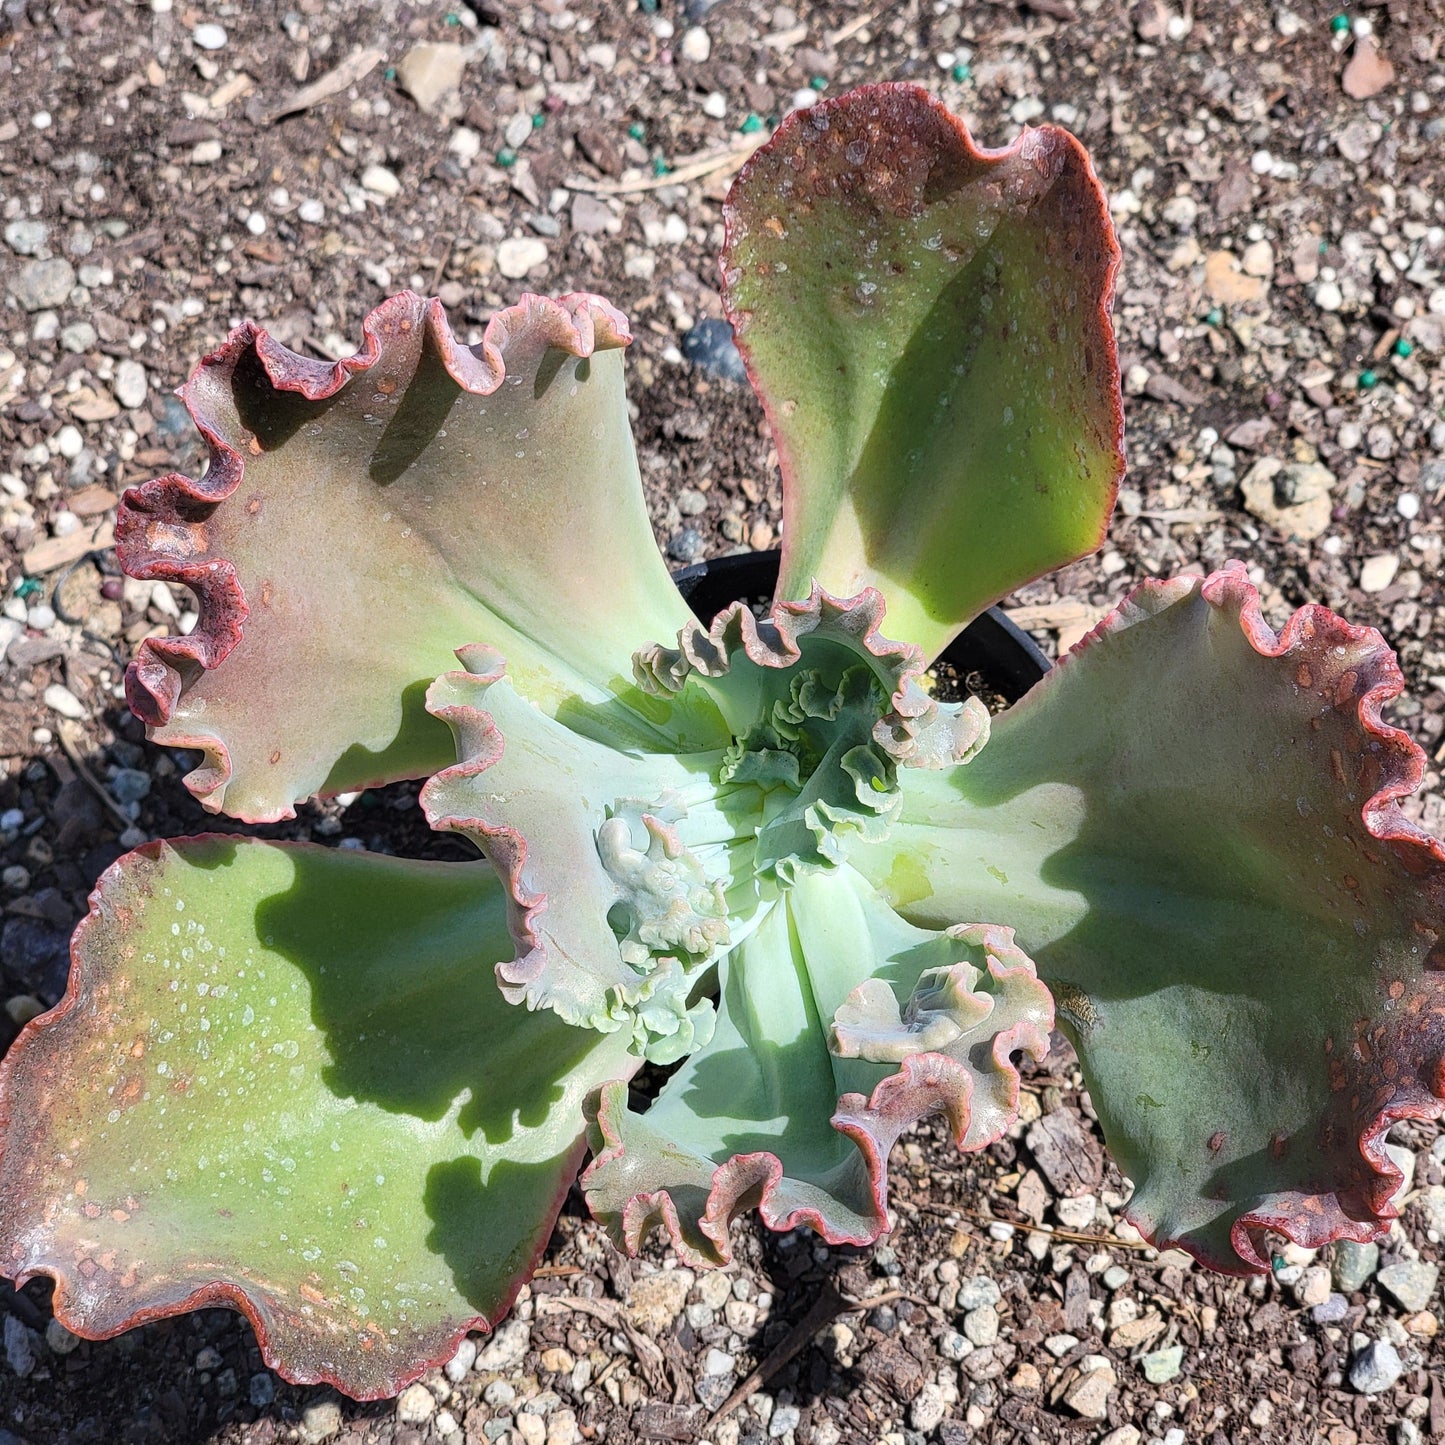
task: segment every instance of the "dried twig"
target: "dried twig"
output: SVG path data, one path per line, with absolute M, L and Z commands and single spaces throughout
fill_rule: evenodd
M 271 123 L 297 112 L 306 110 L 342 91 L 363 78 L 384 59 L 384 52 L 378 49 L 359 47 L 351 52 L 340 64 L 314 81 L 298 89 L 266 112 L 265 121 Z
M 567 189 L 605 195 L 623 195 L 647 192 L 696 180 L 714 174 L 738 170 L 756 150 L 770 138 L 761 132 L 725 150 L 686 158 L 664 175 L 616 182 L 594 181 L 579 177 L 568 178 L 564 183 Z
M 57 730 L 58 739 L 64 751 L 80 777 L 121 824 L 122 830 L 132 827 L 132 820 L 125 814 L 85 763 L 75 742 L 75 734 L 78 730 L 73 722 L 62 720 Z
M 1065 1242 L 1096 1245 L 1103 1248 L 1116 1248 L 1132 1250 L 1146 1250 L 1154 1247 L 1146 1241 L 1131 1241 L 1112 1236 L 1075 1231 L 1059 1226 L 1051 1226 L 970 1211 L 958 1206 L 939 1205 L 927 1202 L 904 1203 L 899 1207 L 958 1217 L 985 1226 L 1001 1223 L 1026 1232 L 1042 1234 Z
M 751 1372 L 709 1418 L 703 1433 L 708 1434 L 715 1425 L 743 1404 L 796 1356 L 818 1332 L 839 1315 L 856 1311 L 873 1309 L 905 1298 L 926 1305 L 905 1291 L 894 1290 L 861 1300 L 841 1295 L 832 1284 L 828 1284 L 806 1314 L 779 1343 L 763 1362 Z

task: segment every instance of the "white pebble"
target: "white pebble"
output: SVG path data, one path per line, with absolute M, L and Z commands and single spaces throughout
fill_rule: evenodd
M 49 128 L 52 123 L 52 116 L 48 111 L 43 110 L 35 112 L 32 116 L 31 121 L 33 127 L 38 130 L 44 130 Z
M 267 225 L 266 217 L 261 212 L 253 211 L 248 216 L 246 222 L 247 230 L 254 236 L 261 236 L 266 231 Z
M 77 457 L 83 448 L 83 438 L 79 430 L 72 423 L 62 426 L 56 436 L 56 446 L 60 455 L 69 461 Z
M 810 88 L 802 88 L 793 94 L 789 107 L 789 113 L 795 111 L 809 108 L 815 104 L 819 98 L 817 93 Z
M 42 695 L 46 705 L 61 716 L 73 720 L 82 720 L 86 715 L 85 708 L 76 696 L 67 688 L 61 684 L 56 683 L 47 687 Z
M 714 91 L 707 95 L 702 104 L 702 109 L 705 114 L 714 119 L 722 119 L 726 116 L 727 110 L 726 99 L 722 92 Z
M 144 367 L 134 359 L 127 358 L 117 363 L 112 383 L 112 389 L 118 402 L 122 407 L 133 409 L 142 405 L 146 399 L 148 388 L 148 380 Z
M 227 42 L 227 33 L 222 26 L 212 23 L 204 23 L 197 26 L 193 34 L 193 38 L 196 44 L 204 50 L 213 51 L 223 48 Z
M 1261 176 L 1269 174 L 1274 164 L 1274 158 L 1268 150 L 1260 149 L 1253 153 L 1251 157 L 1251 168 L 1254 173 Z
M 1367 16 L 1356 16 L 1352 23 L 1352 32 L 1356 38 L 1363 38 L 1373 33 L 1373 24 Z
M 1343 296 L 1340 288 L 1336 282 L 1327 280 L 1321 282 L 1314 290 L 1314 301 L 1318 308 L 1326 312 L 1338 312 L 1343 304 Z
M 1401 517 L 1407 520 L 1413 520 L 1420 514 L 1420 498 L 1414 493 L 1407 492 L 1401 494 L 1396 503 L 1396 510 Z
M 361 183 L 364 188 L 374 194 L 387 198 L 395 197 L 401 190 L 400 180 L 391 170 L 378 164 L 371 164 L 366 167 L 361 176 Z
M 325 207 L 319 200 L 309 199 L 302 202 L 298 208 L 298 216 L 304 222 L 310 224 L 319 224 L 325 219 Z
M 26 615 L 26 623 L 33 630 L 41 632 L 47 631 L 55 625 L 57 615 L 49 605 L 41 603 L 29 608 Z
M 711 45 L 710 38 L 706 30 L 698 26 L 690 27 L 684 34 L 680 46 L 680 52 L 683 59 L 695 63 L 705 62 L 710 57 Z

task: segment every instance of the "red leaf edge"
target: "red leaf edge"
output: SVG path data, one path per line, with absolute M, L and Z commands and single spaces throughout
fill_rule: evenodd
M 90 1330 L 70 1312 L 71 1280 L 65 1271 L 52 1267 L 27 1268 L 11 1251 L 0 1255 L 0 1272 L 18 1288 L 34 1277 L 46 1276 L 55 1281 L 52 1308 L 55 1318 L 75 1336 L 92 1340 L 108 1340 L 135 1328 L 204 1308 L 229 1307 L 244 1316 L 253 1328 L 265 1365 L 295 1385 L 326 1384 L 357 1400 L 390 1399 L 429 1370 L 445 1366 L 469 1332 L 490 1333 L 505 1319 L 523 1285 L 532 1278 L 552 1238 L 550 1227 L 506 1290 L 504 1301 L 492 1318 L 474 1315 L 448 1336 L 445 1347 L 385 1379 L 375 1390 L 354 1393 L 340 1372 L 293 1369 L 286 1359 L 276 1354 L 262 1309 L 244 1286 L 220 1280 L 200 1286 L 176 1304 L 138 1308 L 104 1333 Z M 88 899 L 89 909 L 71 938 L 71 968 L 65 994 L 55 1008 L 27 1022 L 0 1062 L 0 1167 L 12 1124 L 14 1083 L 26 1050 L 48 1027 L 61 1022 L 76 1006 L 87 983 L 85 948 L 89 933 L 101 924 L 100 907 L 107 888 L 119 885 L 130 861 L 140 857 L 159 862 L 164 849 L 175 843 L 237 842 L 237 834 L 205 833 L 171 840 L 154 840 L 124 855 L 102 873 Z M 573 1147 L 556 1193 L 546 1207 L 554 1225 L 588 1150 L 585 1132 Z M 287 847 L 330 852 L 324 845 L 293 841 Z
M 1377 629 L 1350 623 L 1322 605 L 1309 604 L 1294 611 L 1278 635 L 1264 619 L 1259 593 L 1242 562 L 1233 560 L 1206 577 L 1189 576 L 1143 582 L 1071 649 L 1032 691 L 1053 687 L 1081 653 L 1132 624 L 1141 602 L 1150 613 L 1198 588 L 1203 599 L 1218 611 L 1238 606 L 1243 635 L 1260 656 L 1276 660 L 1306 645 L 1320 654 L 1336 646 L 1367 648 L 1363 663 L 1346 669 L 1337 679 L 1300 678 L 1300 686 L 1313 686 L 1339 710 L 1353 704 L 1360 729 L 1373 746 L 1361 749 L 1358 767 L 1372 774 L 1373 789 L 1360 810 L 1366 835 L 1388 848 L 1407 875 L 1437 890 L 1431 900 L 1438 917 L 1445 888 L 1445 844 L 1401 813 L 1397 802 L 1416 791 L 1425 773 L 1426 755 L 1407 733 L 1383 720 L 1383 708 L 1404 692 L 1404 678 L 1393 650 Z M 1264 1235 L 1272 1231 L 1309 1250 L 1340 1240 L 1368 1243 L 1383 1240 L 1400 1211 L 1392 1201 L 1404 1178 L 1383 1147 L 1390 1127 L 1404 1119 L 1435 1120 L 1445 1116 L 1445 977 L 1438 976 L 1434 1002 L 1421 990 L 1365 1040 L 1361 1030 L 1341 1063 L 1339 1091 L 1355 1094 L 1359 1153 L 1370 1174 L 1346 1189 L 1302 1196 L 1293 1210 L 1248 1210 L 1231 1225 L 1230 1240 L 1237 1258 L 1217 1257 L 1195 1242 L 1159 1233 L 1154 1223 L 1124 1208 L 1123 1214 L 1158 1248 L 1179 1247 L 1208 1268 L 1233 1276 L 1268 1272 L 1271 1262 Z M 1445 970 L 1445 922 L 1425 935 L 1430 944 L 1424 974 Z M 1420 1066 L 1413 1076 L 1392 1081 L 1375 1064 L 1414 1056 Z
M 294 354 L 254 322 L 244 322 L 198 364 L 185 384 L 175 390 L 210 449 L 207 469 L 198 481 L 173 472 L 128 489 L 122 497 L 116 524 L 116 553 L 123 571 L 138 580 L 185 584 L 198 600 L 199 622 L 190 635 L 145 639 L 127 668 L 124 687 L 131 711 L 151 729 L 167 724 L 183 691 L 203 671 L 215 669 L 242 640 L 249 607 L 232 563 L 224 559 L 194 560 L 207 551 L 206 520 L 243 483 L 245 457 L 223 440 L 207 406 L 207 390 L 227 386 L 244 356 L 254 349 L 272 386 L 314 401 L 328 399 L 382 358 L 389 338 L 424 325 L 450 376 L 466 391 L 483 396 L 497 391 L 506 376 L 506 352 L 513 337 L 525 331 L 539 330 L 550 344 L 580 358 L 631 342 L 628 320 L 600 296 L 576 292 L 556 299 L 525 292 L 517 304 L 492 314 L 480 343 L 470 347 L 456 340 L 441 300 L 404 291 L 383 301 L 362 322 L 363 346 L 352 356 L 330 363 Z M 203 765 L 186 778 L 187 786 L 203 801 L 230 781 L 232 761 L 224 744 L 215 738 L 175 736 L 166 739 L 171 745 L 197 748 L 206 755 Z M 238 815 L 247 823 L 276 820 Z M 294 807 L 277 816 L 294 817 Z
M 1116 340 L 1112 322 L 1113 301 L 1122 259 L 1105 194 L 1087 150 L 1077 138 L 1060 126 L 1024 127 L 1014 141 L 1000 149 L 977 146 L 965 122 L 919 86 L 906 82 L 886 82 L 859 86 L 843 94 L 790 113 L 770 138 L 742 165 L 723 205 L 724 241 L 719 261 L 722 303 L 752 389 L 762 407 L 777 452 L 783 485 L 783 546 L 786 554 L 788 536 L 799 533 L 797 469 L 778 426 L 777 410 L 758 374 L 746 337 L 747 311 L 737 305 L 729 276 L 739 218 L 735 197 L 758 165 L 775 150 L 780 152 L 794 142 L 794 134 L 811 113 L 826 116 L 858 106 L 882 103 L 895 112 L 889 129 L 918 127 L 923 116 L 943 121 L 956 137 L 965 161 L 988 164 L 1017 157 L 1043 169 L 1062 153 L 1059 175 L 1072 165 L 1082 171 L 1082 193 L 1087 196 L 1105 241 L 1106 263 L 1101 277 L 1095 318 L 1112 375 L 1109 402 L 1115 456 L 1114 477 L 1099 533 L 1090 551 L 1103 546 L 1125 468 L 1125 426 Z
M 865 1165 L 872 1213 L 869 1229 L 855 1234 L 831 1227 L 821 1211 L 808 1205 L 785 1211 L 775 1200 L 786 1171 L 780 1159 L 768 1150 L 734 1155 L 716 1168 L 699 1229 L 713 1244 L 723 1265 L 731 1262 L 730 1224 L 744 1210 L 755 1207 L 767 1228 L 781 1232 L 808 1225 L 829 1245 L 869 1246 L 888 1231 L 888 1160 L 892 1147 L 906 1130 L 932 1114 L 945 1114 L 956 1149 L 972 1153 L 1000 1139 L 1016 1116 L 1021 1080 L 1012 1055 L 1019 1052 L 1040 1063 L 1049 1049 L 1049 1032 L 1026 1019 L 995 1035 L 991 1047 L 994 1063 L 1009 1085 L 1009 1106 L 994 1129 L 970 1131 L 974 1076 L 954 1059 L 933 1051 L 904 1058 L 897 1071 L 881 1080 L 869 1096 L 849 1092 L 840 1096 L 830 1125 L 854 1142 Z M 652 1226 L 662 1226 L 678 1258 L 688 1265 L 706 1267 L 716 1264 L 689 1245 L 668 1189 L 634 1194 L 621 1213 L 621 1246 L 634 1257 Z M 624 1158 L 626 1150 L 616 1115 L 626 1111 L 626 1083 L 618 1080 L 601 1087 L 586 1106 L 594 1157 L 579 1179 L 585 1195 L 595 1172 Z M 1048 996 L 1029 964 L 1008 967 L 991 955 L 987 967 L 995 980 L 1023 972 Z M 1016 955 L 1011 929 L 983 925 L 998 948 Z

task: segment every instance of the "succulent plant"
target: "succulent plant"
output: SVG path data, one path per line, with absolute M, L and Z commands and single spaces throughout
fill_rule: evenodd
M 26 1027 L 0 1076 L 0 1268 L 54 1276 L 59 1318 L 85 1336 L 220 1301 L 247 1313 L 274 1368 L 364 1397 L 388 1395 L 504 1312 L 531 1271 L 591 1145 L 581 1188 L 622 1249 L 660 1224 L 689 1264 L 726 1262 L 737 1212 L 861 1245 L 886 1230 L 888 1150 L 915 1120 L 940 1111 L 962 1150 L 997 1140 L 1016 1116 L 1021 1058 L 1041 1058 L 1055 1022 L 1071 1037 L 1144 1233 L 1228 1271 L 1264 1269 L 1272 1230 L 1308 1245 L 1380 1234 L 1400 1178 L 1382 1145 L 1392 1122 L 1441 1112 L 1445 1003 L 1439 980 L 1445 855 L 1397 806 L 1421 778 L 1422 754 L 1381 716 L 1402 678 L 1381 636 L 1306 606 L 1276 635 L 1243 568 L 1143 584 L 1009 712 L 933 696 L 928 667 L 985 606 L 1100 543 L 1123 467 L 1118 370 L 1109 316 L 1119 252 L 1090 162 L 1074 138 L 1047 126 L 989 153 L 920 89 L 878 85 L 796 112 L 743 170 L 726 207 L 724 300 L 779 448 L 785 493 L 781 579 L 770 611 L 733 604 L 706 627 L 692 618 L 652 538 L 625 411 L 626 319 L 597 296 L 525 297 L 463 346 L 437 302 L 400 294 L 366 319 L 360 351 L 334 365 L 299 357 L 250 324 L 203 361 L 181 394 L 212 452 L 204 477 L 163 476 L 126 494 L 117 539 L 127 572 L 191 588 L 201 619 L 191 635 L 145 641 L 127 675 L 129 700 L 159 743 L 202 752 L 186 782 L 206 807 L 252 823 L 288 818 L 302 799 L 418 777 L 429 822 L 477 844 L 476 862 L 424 862 L 225 834 L 144 845 L 100 878 L 60 1007 Z M 677 1066 L 649 1108 L 630 1105 L 628 1083 L 644 1061 Z

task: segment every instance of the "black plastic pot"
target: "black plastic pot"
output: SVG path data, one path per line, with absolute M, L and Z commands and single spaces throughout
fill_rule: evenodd
M 976 672 L 1010 701 L 1016 701 L 1050 669 L 1050 661 L 1029 636 L 996 607 L 991 607 L 971 623 L 941 656 L 962 676 Z M 732 600 L 770 601 L 778 578 L 780 552 L 772 551 L 734 555 L 700 563 L 673 573 L 675 582 L 696 616 L 706 624 Z

